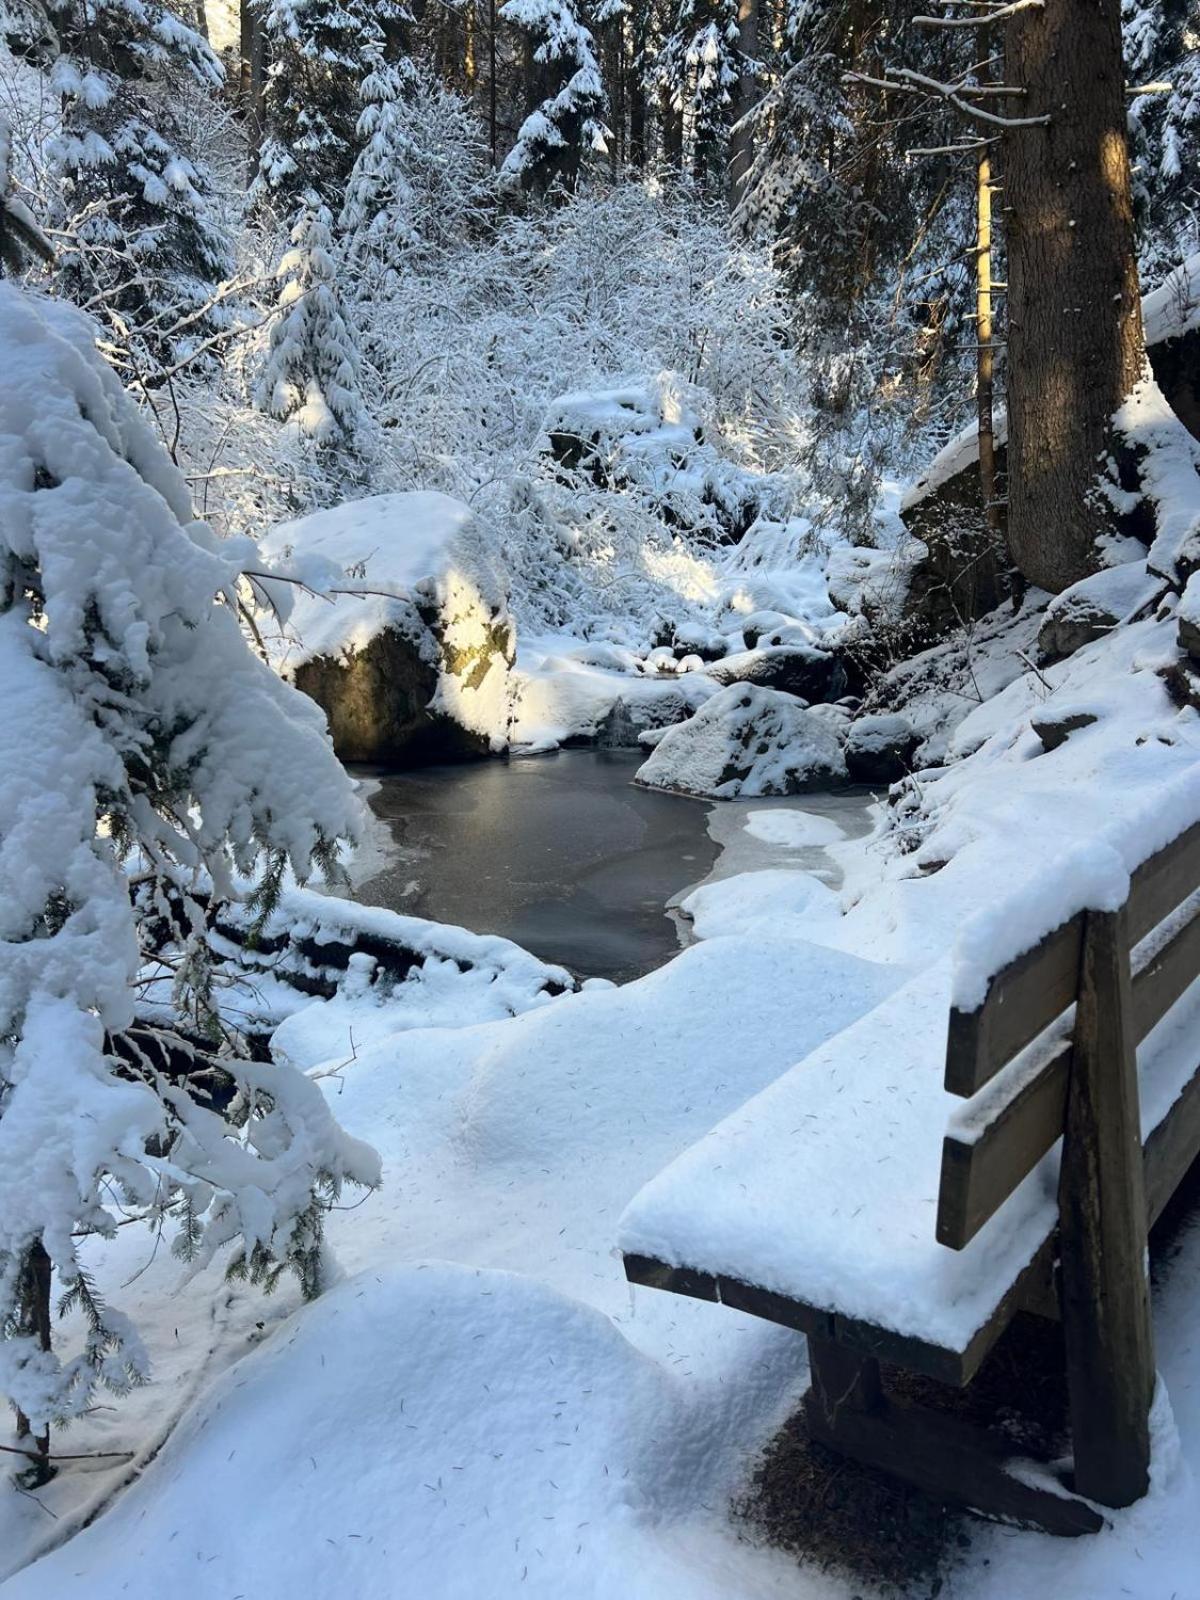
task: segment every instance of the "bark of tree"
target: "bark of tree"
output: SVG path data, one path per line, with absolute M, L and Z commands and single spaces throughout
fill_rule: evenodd
M 475 8 L 475 0 L 468 0 L 463 12 L 464 29 L 463 73 L 467 95 L 473 99 L 476 91 L 477 79 L 476 13 Z
M 608 148 L 610 177 L 613 182 L 617 180 L 620 163 L 624 115 L 623 94 L 624 14 L 619 14 L 605 23 L 602 37 L 605 62 L 605 76 L 608 90 L 610 134 Z
M 994 426 L 994 391 L 995 357 L 993 338 L 992 249 L 992 174 L 990 157 L 986 145 L 977 162 L 977 206 L 978 228 L 976 250 L 977 405 L 980 473 L 983 504 L 988 527 L 995 534 L 1001 534 L 1003 523 L 998 494 Z
M 742 71 L 735 96 L 734 109 L 735 122 L 730 139 L 730 200 L 733 207 L 738 203 L 754 157 L 753 133 L 745 120 L 753 107 L 758 95 L 758 86 L 753 67 L 758 55 L 759 0 L 739 0 L 738 14 L 739 50 L 742 57 Z
M 492 167 L 498 168 L 498 115 L 497 82 L 498 55 L 497 40 L 497 0 L 489 0 L 489 78 L 488 101 L 489 135 Z
M 639 65 L 640 57 L 635 43 L 633 59 L 629 75 L 628 97 L 629 113 L 629 157 L 631 165 L 638 170 L 645 169 L 647 158 L 647 143 L 646 139 L 647 119 L 646 94 Z
M 683 111 L 673 103 L 673 97 L 670 89 L 664 88 L 660 91 L 659 104 L 663 164 L 677 173 L 682 172 L 683 160 Z
M 250 173 L 252 177 L 257 171 L 265 129 L 265 106 L 264 101 L 267 61 L 266 34 L 263 24 L 262 7 L 258 0 L 240 0 L 240 92 L 245 115 Z
M 35 1339 L 42 1351 L 51 1350 L 52 1334 L 51 1299 L 52 1264 L 40 1238 L 30 1249 L 23 1267 L 20 1318 L 20 1333 Z M 36 1454 L 39 1459 L 33 1462 L 25 1477 L 25 1486 L 32 1488 L 48 1482 L 53 1475 L 49 1459 L 50 1434 L 48 1429 L 35 1437 L 29 1419 L 18 1409 L 16 1418 L 18 1439 L 22 1447 Z
M 1007 82 L 1025 89 L 1020 116 L 1050 115 L 1049 124 L 1007 131 L 1004 206 L 1008 252 L 1008 538 L 1013 561 L 1029 582 L 1057 592 L 1095 568 L 1095 538 L 1114 522 L 1114 512 L 1100 489 L 1101 462 L 1111 443 L 1110 419 L 1143 374 L 1145 361 L 1134 241 L 1122 55 L 1120 0 L 1046 0 L 1045 7 L 1016 11 L 1006 23 Z

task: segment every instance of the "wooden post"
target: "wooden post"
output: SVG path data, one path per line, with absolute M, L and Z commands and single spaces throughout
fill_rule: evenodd
M 1086 914 L 1060 1185 L 1061 1302 L 1074 1447 L 1076 1492 L 1114 1508 L 1128 1505 L 1147 1492 L 1150 1457 L 1149 1418 L 1155 1375 L 1146 1260 L 1147 1224 L 1126 911 Z
M 879 1408 L 883 1398 L 879 1364 L 874 1358 L 860 1356 L 831 1340 L 810 1333 L 807 1337 L 812 1381 L 810 1403 L 819 1410 L 824 1431 L 836 1432 L 839 1413 L 845 1410 L 866 1414 Z

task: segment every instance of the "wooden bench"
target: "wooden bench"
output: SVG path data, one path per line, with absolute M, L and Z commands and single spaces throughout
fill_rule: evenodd
M 1063 1535 L 1097 1531 L 1104 1523 L 1096 1506 L 1125 1507 L 1147 1491 L 1155 1368 L 1146 1266 L 1148 1233 L 1200 1151 L 1200 934 L 1200 823 L 1135 870 L 1127 903 L 1118 911 L 1077 914 L 990 978 L 977 1010 L 950 1010 L 944 1089 L 967 1102 L 949 1120 L 936 1196 L 936 1244 L 914 1246 L 913 1303 L 941 1288 L 954 1303 L 975 1297 L 958 1333 L 907 1306 L 890 1317 L 886 1292 L 862 1285 L 866 1319 L 823 1279 L 818 1249 L 792 1254 L 777 1240 L 770 1274 L 737 1271 L 738 1250 L 761 1263 L 757 1225 L 802 1230 L 834 1166 L 782 1177 L 785 1192 L 745 1220 L 749 1193 L 774 1154 L 757 1163 L 755 1142 L 767 1129 L 777 1154 L 784 1121 L 799 1135 L 836 1113 L 843 1135 L 903 1099 L 910 1118 L 927 1119 L 936 1102 L 921 1082 L 917 1059 L 843 1114 L 847 1077 L 836 1081 L 831 1056 L 803 1063 L 676 1162 L 688 1183 L 672 1192 L 669 1169 L 633 1202 L 622 1226 L 627 1239 L 653 1242 L 681 1233 L 683 1247 L 625 1248 L 625 1271 L 631 1282 L 722 1303 L 806 1333 L 812 1374 L 805 1415 L 812 1438 L 952 1503 Z M 886 1393 L 880 1361 L 963 1388 L 1020 1310 L 1061 1321 L 1074 1463 L 1056 1476 L 1047 1465 L 1018 1461 L 1004 1438 Z M 866 1061 L 890 1038 L 904 1057 L 906 1012 L 885 1002 L 876 1021 L 864 1020 L 859 1060 Z M 700 1223 L 722 1241 L 706 1252 L 680 1209 L 688 1196 L 702 1196 Z M 898 1226 L 876 1198 L 877 1218 L 854 1216 L 860 1244 L 869 1246 L 872 1226 Z M 895 1203 L 909 1214 L 926 1198 L 910 1173 Z M 865 1135 L 844 1162 L 890 1159 Z M 974 1288 L 992 1257 L 1003 1278 L 981 1297 Z M 929 984 L 909 1007 L 913 1017 L 928 1000 Z M 815 1281 L 812 1294 L 791 1280 L 806 1273 Z M 882 1248 L 870 1270 L 878 1273 L 889 1257 Z M 804 1161 L 803 1137 L 795 1141 L 795 1163 Z M 888 1148 L 906 1149 L 903 1131 Z

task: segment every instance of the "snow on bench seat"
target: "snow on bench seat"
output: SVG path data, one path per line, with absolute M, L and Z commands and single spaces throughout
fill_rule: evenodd
M 943 1137 L 949 1120 L 962 1117 L 963 1102 L 943 1090 L 943 1061 L 954 968 L 949 957 L 918 975 L 713 1128 L 638 1193 L 620 1220 L 621 1251 L 714 1278 L 730 1278 L 814 1310 L 867 1325 L 951 1356 L 943 1371 L 964 1382 L 977 1361 L 960 1362 L 1046 1243 L 1057 1219 L 1057 1150 L 1050 1152 L 962 1252 L 936 1243 L 935 1224 Z M 1144 1042 L 1142 1075 L 1143 1125 L 1147 1137 L 1166 1115 L 1195 1070 L 1199 993 L 1183 1001 Z
M 1049 1234 L 1056 1216 L 1052 1174 L 1039 1170 L 986 1226 L 969 1251 L 954 1252 L 937 1244 L 934 1233 L 943 1134 L 950 1114 L 961 1104 L 942 1088 L 942 1068 L 952 977 L 949 959 L 922 973 L 716 1126 L 637 1194 L 622 1217 L 619 1239 L 623 1252 L 753 1284 L 808 1306 L 858 1320 L 952 1352 L 964 1352 Z

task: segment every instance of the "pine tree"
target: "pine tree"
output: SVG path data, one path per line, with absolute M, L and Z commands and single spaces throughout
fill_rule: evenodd
M 255 1062 L 230 1038 L 219 1055 L 228 1106 L 223 1114 L 183 1070 L 173 1068 L 132 1029 L 149 926 L 167 919 L 177 931 L 168 951 L 185 986 L 205 972 L 206 894 L 236 896 L 238 874 L 256 875 L 267 892 L 289 867 L 299 876 L 334 865 L 335 841 L 357 830 L 357 805 L 318 711 L 254 655 L 239 632 L 240 566 L 262 563 L 249 540 L 219 540 L 193 516 L 185 483 L 96 349 L 97 326 L 73 308 L 0 283 L 0 333 L 0 709 L 0 1392 L 12 1402 L 42 1478 L 50 1423 L 80 1415 L 101 1385 L 119 1393 L 146 1377 L 147 1355 L 129 1318 L 103 1301 L 80 1259 L 81 1238 L 114 1235 L 120 1214 L 133 1211 L 155 1229 L 178 1220 L 177 1252 L 200 1265 L 230 1246 L 232 1270 L 266 1281 L 294 1266 L 307 1293 L 319 1289 L 322 1210 L 345 1182 L 377 1182 L 377 1158 L 338 1128 L 318 1087 L 292 1067 Z M 83 1312 L 83 1342 L 67 1356 L 52 1348 L 51 1270 L 65 1296 L 59 1309 Z
M 268 413 L 294 426 L 298 433 L 321 447 L 336 446 L 353 452 L 362 418 L 357 347 L 340 298 L 338 266 L 333 251 L 331 214 L 315 195 L 310 195 L 292 234 L 292 246 L 280 263 L 282 313 L 272 327 L 268 355 L 258 389 L 258 402 Z
M 358 152 L 346 186 L 345 199 L 339 219 L 339 229 L 358 251 L 384 234 L 392 234 L 392 242 L 411 243 L 413 235 L 404 215 L 410 192 L 405 169 L 416 153 L 403 116 L 404 105 L 415 89 L 414 70 L 410 62 L 390 63 L 377 54 L 360 88 L 362 107 L 356 130 Z
M 525 29 L 528 45 L 531 106 L 499 175 L 503 186 L 545 193 L 557 185 L 569 193 L 577 189 L 588 154 L 607 151 L 608 130 L 604 122 L 607 103 L 593 36 L 568 0 L 506 0 L 500 15 Z
M 217 287 L 233 273 L 231 249 L 214 204 L 212 179 L 196 153 L 188 150 L 178 100 L 194 87 L 210 93 L 222 85 L 222 67 L 205 39 L 157 0 L 68 0 L 49 9 L 59 49 L 49 73 L 51 87 L 62 97 L 63 123 L 52 150 L 63 187 L 64 223 L 71 237 L 61 256 L 61 284 L 69 297 L 95 308 L 108 324 L 110 349 L 127 370 L 153 384 L 157 369 L 175 363 L 230 326 L 233 316 Z
M 1165 275 L 1185 256 L 1200 248 L 1200 224 L 1196 216 L 1197 174 L 1200 169 L 1200 0 L 1123 0 L 1122 17 L 1127 78 L 1134 87 L 1150 86 L 1152 91 L 1132 98 L 1129 111 L 1140 256 L 1144 275 L 1149 284 Z
M 656 66 L 657 81 L 674 114 L 682 119 L 685 140 L 690 140 L 692 176 L 702 185 L 719 188 L 724 184 L 734 94 L 744 71 L 739 45 L 738 0 L 681 0 L 661 49 Z
M 394 0 L 270 0 L 264 20 L 270 64 L 264 98 L 266 127 L 254 197 L 293 227 L 312 193 L 330 209 L 341 206 L 345 185 L 359 149 L 357 128 L 361 107 L 360 87 L 382 58 L 394 64 L 404 59 L 410 12 Z

